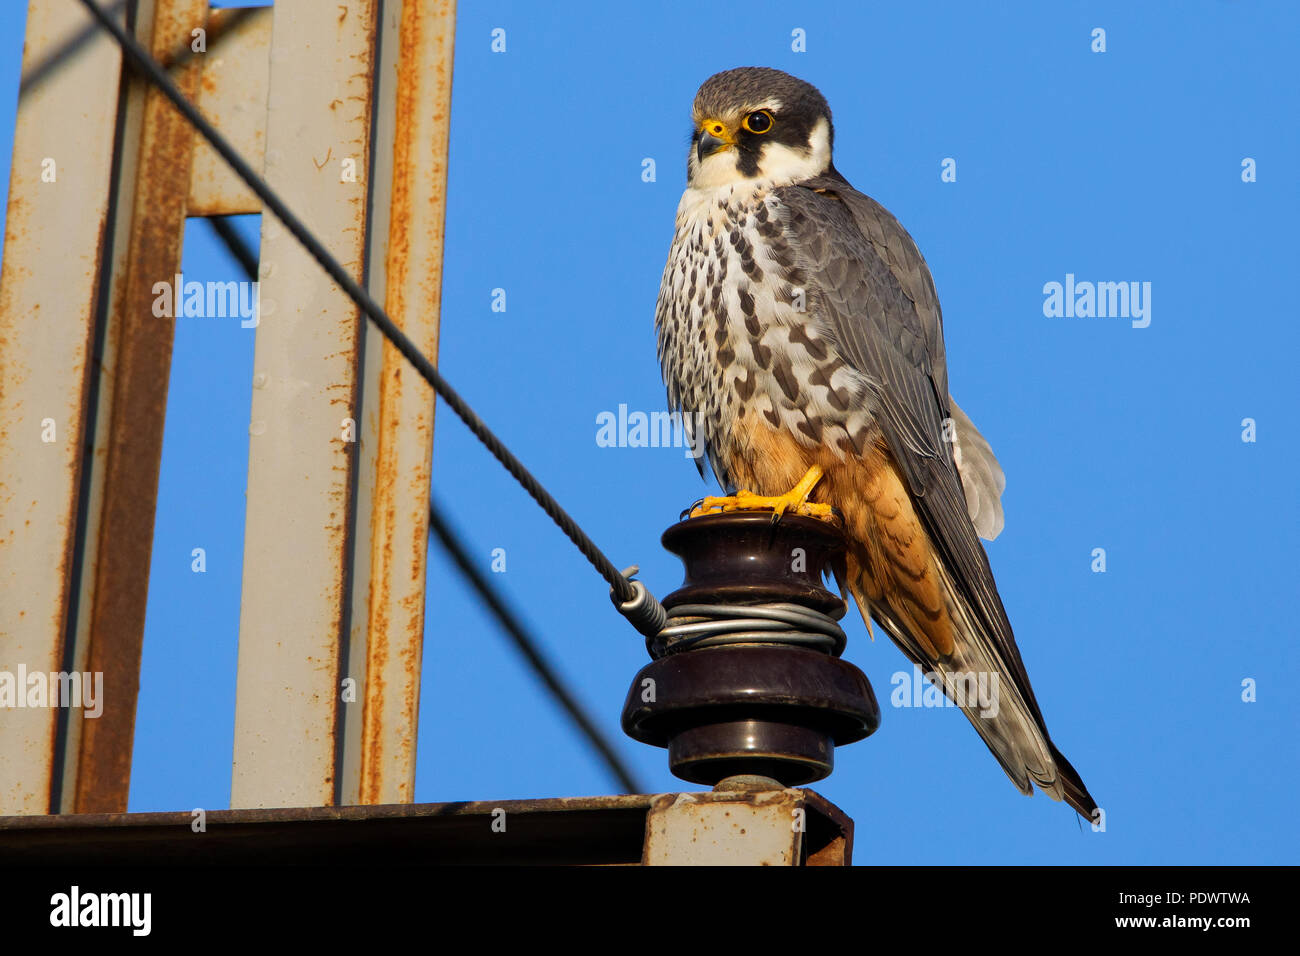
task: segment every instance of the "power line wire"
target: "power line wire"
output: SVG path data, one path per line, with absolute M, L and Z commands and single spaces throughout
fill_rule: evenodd
M 80 53 L 100 30 L 92 23 L 83 28 L 24 72 L 20 79 L 20 97 L 33 91 L 66 62 Z M 121 13 L 127 5 L 127 0 L 115 0 L 108 13 L 115 16 Z
M 642 632 L 657 631 L 666 614 L 645 588 L 621 573 L 574 520 L 439 373 L 435 367 L 403 333 L 361 285 L 356 282 L 302 222 L 174 84 L 166 72 L 137 41 L 93 0 L 80 1 L 116 39 L 130 65 L 156 86 L 262 201 L 266 210 L 276 217 L 385 336 L 560 528 L 609 584 L 618 609 Z
M 20 78 L 20 97 L 31 93 L 71 59 L 80 54 L 93 38 L 101 33 L 100 26 L 90 23 L 26 70 Z M 222 41 L 244 22 L 266 7 L 246 7 L 242 8 L 224 8 L 224 18 L 207 33 L 205 53 L 216 52 Z M 181 66 L 195 54 L 190 37 L 165 56 L 161 64 L 171 71 Z M 127 6 L 127 0 L 116 0 L 106 12 L 117 17 Z
M 208 224 L 246 275 L 250 281 L 258 281 L 259 257 L 244 240 L 232 223 L 229 216 L 218 215 L 205 218 Z
M 429 529 L 496 619 L 509 638 L 626 792 L 641 793 L 643 789 L 633 773 L 544 656 L 539 643 L 522 624 L 518 616 L 474 562 L 468 549 L 432 497 L 429 503 Z M 213 216 L 206 220 L 250 280 L 257 280 L 259 259 L 226 216 Z
M 496 592 L 484 574 L 470 558 L 465 547 L 445 520 L 435 503 L 430 500 L 430 527 L 462 573 L 469 581 L 520 652 L 597 752 L 627 793 L 645 792 L 630 770 L 623 763 L 613 746 L 566 688 L 561 679 L 542 656 L 536 641 L 520 624 L 517 617 Z

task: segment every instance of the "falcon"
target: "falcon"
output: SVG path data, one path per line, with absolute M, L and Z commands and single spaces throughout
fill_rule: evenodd
M 715 74 L 701 86 L 694 101 L 688 175 L 656 307 L 658 350 L 671 408 L 702 438 L 712 470 L 728 496 L 704 498 L 695 513 L 737 509 L 842 516 L 848 546 L 842 585 L 854 598 L 870 632 L 872 619 L 963 710 L 1019 791 L 1032 795 L 1034 785 L 1092 820 L 1097 804 L 1048 734 L 979 537 L 994 538 L 1004 525 L 1000 499 L 1006 481 L 989 445 L 949 395 L 940 306 L 930 272 L 914 241 L 891 213 L 849 184 L 831 160 L 834 131 L 828 103 L 814 86 L 778 70 L 748 66 Z M 970 674 L 985 675 L 997 687 L 997 708 L 982 707 L 962 692 Z

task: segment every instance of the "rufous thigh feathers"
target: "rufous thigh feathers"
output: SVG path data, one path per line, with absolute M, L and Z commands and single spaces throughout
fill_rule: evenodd
M 847 582 L 865 618 L 871 614 L 868 604 L 883 605 L 935 661 L 953 653 L 954 631 L 930 538 L 914 509 L 906 482 L 887 450 L 875 445 L 861 458 L 850 458 L 829 470 L 821 499 L 828 501 L 843 513 L 848 541 Z

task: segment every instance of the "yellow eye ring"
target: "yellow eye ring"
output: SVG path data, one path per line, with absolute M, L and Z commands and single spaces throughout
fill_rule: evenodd
M 744 129 L 755 134 L 764 134 L 770 131 L 774 124 L 774 120 L 769 110 L 759 110 L 745 117 L 742 124 Z

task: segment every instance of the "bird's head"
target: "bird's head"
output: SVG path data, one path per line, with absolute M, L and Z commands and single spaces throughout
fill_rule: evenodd
M 706 80 L 695 97 L 692 114 L 694 128 L 688 162 L 688 182 L 695 189 L 708 189 L 751 181 L 780 186 L 823 175 L 830 168 L 833 131 L 830 109 L 824 97 L 814 86 L 779 70 L 760 67 L 743 67 L 719 73 Z

